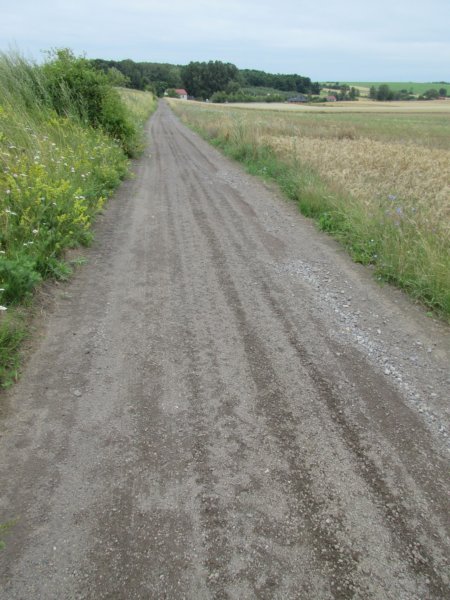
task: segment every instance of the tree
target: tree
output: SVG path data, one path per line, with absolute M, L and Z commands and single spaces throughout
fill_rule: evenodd
M 117 87 L 124 87 L 128 86 L 130 82 L 129 78 L 122 73 L 115 67 L 110 67 L 107 72 L 107 77 L 110 84 Z
M 433 99 L 437 99 L 439 96 L 439 91 L 433 88 L 424 92 L 423 96 L 427 99 L 431 100 Z
M 182 77 L 183 83 L 189 94 L 199 98 L 209 99 L 216 91 L 225 90 L 230 82 L 238 79 L 238 69 L 234 64 L 217 61 L 210 61 L 208 62 L 191 62 L 182 69 Z
M 439 91 L 439 96 L 442 97 L 446 97 L 447 95 L 447 89 L 445 88 L 440 88 Z
M 377 100 L 382 101 L 389 101 L 394 99 L 394 94 L 393 92 L 387 84 L 381 84 L 378 89 L 376 96 Z

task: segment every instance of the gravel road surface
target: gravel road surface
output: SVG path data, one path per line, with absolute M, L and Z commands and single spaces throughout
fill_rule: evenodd
M 134 164 L 135 177 L 124 184 L 98 222 L 95 243 L 71 283 L 56 287 L 21 382 L 0 399 L 0 523 L 15 519 L 0 557 L 0 598 L 5 600 L 126 599 L 374 599 L 417 600 L 450 598 L 449 448 L 450 332 L 395 290 L 379 286 L 367 269 L 352 264 L 334 242 L 320 233 L 272 188 L 251 177 L 180 124 L 163 102 L 149 124 L 150 143 L 146 154 Z

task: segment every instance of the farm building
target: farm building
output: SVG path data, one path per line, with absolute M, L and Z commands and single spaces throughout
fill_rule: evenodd
M 175 89 L 175 91 L 180 99 L 187 100 L 188 98 L 188 94 L 186 90 L 184 89 Z
M 289 104 L 290 103 L 301 103 L 308 102 L 308 98 L 304 95 L 303 94 L 299 94 L 296 96 L 288 99 Z
M 329 102 L 336 102 L 337 100 L 336 96 L 332 95 L 330 95 L 326 97 L 326 101 Z

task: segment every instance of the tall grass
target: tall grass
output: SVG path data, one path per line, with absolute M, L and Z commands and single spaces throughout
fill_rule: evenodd
M 48 277 L 64 278 L 68 276 L 71 267 L 64 262 L 64 249 L 90 243 L 92 219 L 128 171 L 128 155 L 137 152 L 139 142 L 137 122 L 116 91 L 103 86 L 104 82 L 86 66 L 84 59 L 77 59 L 70 54 L 54 57 L 42 67 L 25 60 L 19 54 L 0 54 L 0 383 L 4 383 L 16 369 L 16 352 L 25 330 L 16 307 L 29 301 L 37 284 Z M 92 99 L 82 97 L 83 91 L 70 85 L 70 78 L 65 78 L 71 68 L 80 82 L 84 76 L 92 84 L 87 93 L 91 94 L 97 80 L 100 91 L 94 101 L 104 98 L 102 118 L 87 114 Z M 153 108 L 153 96 L 147 95 L 149 108 Z
M 357 262 L 373 265 L 378 278 L 394 283 L 408 291 L 412 296 L 450 318 L 450 149 L 443 147 L 440 131 L 433 139 L 434 127 L 428 129 L 421 116 L 412 127 L 423 132 L 415 144 L 408 124 L 412 118 L 409 114 L 400 128 L 398 116 L 394 119 L 398 130 L 404 132 L 394 140 L 389 125 L 389 114 L 383 123 L 379 114 L 372 123 L 368 114 L 364 119 L 327 115 L 323 121 L 318 115 L 297 115 L 250 110 L 236 110 L 219 107 L 171 103 L 183 120 L 233 157 L 245 163 L 251 172 L 276 180 L 288 196 L 296 201 L 303 213 L 316 219 L 320 228 L 329 232 L 343 243 Z

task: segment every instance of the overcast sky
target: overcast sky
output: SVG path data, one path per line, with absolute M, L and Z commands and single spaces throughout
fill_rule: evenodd
M 221 60 L 234 63 L 240 68 L 255 68 L 271 72 L 298 73 L 316 80 L 379 81 L 450 81 L 450 0 L 318 0 L 216 0 L 71 0 L 0 0 L 0 50 L 6 51 L 13 46 L 29 57 L 41 60 L 41 51 L 56 47 L 67 47 L 90 58 L 121 59 L 186 64 L 191 61 Z

